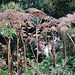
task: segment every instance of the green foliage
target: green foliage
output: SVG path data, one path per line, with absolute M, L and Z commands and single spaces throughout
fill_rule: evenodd
M 8 75 L 8 70 L 7 69 L 5 70 L 1 70 L 2 75 Z
M 8 75 L 8 70 L 8 69 L 4 70 L 1 70 L 1 74 L 4 75 Z M 16 74 L 15 70 L 13 75 L 17 75 Z M 11 73 L 9 73 L 9 75 L 11 75 Z
M 19 4 L 18 4 L 14 2 L 8 2 L 10 3 L 3 4 L 1 5 L 0 12 L 2 12 L 6 10 L 7 9 L 13 9 L 20 12 L 23 12 L 22 8 L 20 8 Z
M 70 1 L 66 0 L 68 1 L 64 0 L 55 0 L 54 4 L 55 8 L 54 18 L 55 17 L 59 17 L 63 16 L 68 13 L 68 10 L 67 10 L 69 6 L 69 3 L 68 2 Z
M 36 72 L 37 69 L 35 65 L 35 62 L 33 58 L 30 62 L 30 59 L 28 57 L 27 62 L 28 63 L 30 63 L 32 67 L 28 67 L 27 65 L 27 69 L 28 75 L 34 75 L 37 71 Z M 22 74 L 22 75 L 26 75 L 26 72 L 25 72 L 23 73 Z
M 0 27 L 0 34 L 3 35 L 4 35 L 11 38 L 12 40 L 14 35 L 15 37 L 16 32 L 14 28 L 10 29 L 11 26 L 10 25 L 6 25 L 4 23 L 2 27 Z
M 66 45 L 68 46 L 66 47 L 67 53 L 68 56 L 72 55 L 72 51 L 74 46 L 73 43 L 75 41 L 75 37 L 72 37 L 73 35 L 75 35 L 75 28 L 72 28 L 70 27 L 70 28 L 68 28 L 67 32 L 68 32 L 69 36 L 66 36 L 66 40 L 67 40 L 67 42 Z M 72 42 L 73 39 L 73 42 Z M 70 39 L 70 38 L 72 38 Z M 72 39 L 72 40 L 71 40 Z
M 22 8 L 27 9 L 25 8 L 35 7 L 33 8 L 38 8 L 38 9 L 43 7 L 46 3 L 46 0 L 41 1 L 43 0 L 22 0 L 20 1 Z M 23 6 L 23 4 L 24 4 L 24 5 Z
M 63 63 L 64 55 L 62 50 L 56 53 L 56 63 L 59 63 L 61 66 L 62 61 Z M 62 55 L 62 56 L 61 57 L 61 55 Z
M 66 1 L 66 0 L 15 0 L 15 1 L 14 0 L 9 0 L 9 1 L 6 0 L 3 0 L 3 3 L 6 3 L 7 2 L 8 4 L 6 4 L 5 5 L 3 4 L 1 6 L 0 12 L 3 12 L 4 10 L 6 10 L 6 9 L 14 9 L 18 11 L 23 12 L 23 10 L 20 7 L 21 6 L 25 10 L 25 9 L 33 7 L 32 8 L 37 8 L 37 9 L 42 10 L 43 9 L 43 11 L 49 15 L 54 17 L 59 18 L 59 17 L 65 16 L 66 14 L 71 13 L 75 10 L 75 1 L 74 0 L 68 0 Z M 14 3 L 14 2 L 17 2 L 18 4 Z M 10 1 L 14 1 L 14 2 L 10 2 Z M 18 4 L 20 4 L 20 6 Z M 9 2 L 9 3 L 8 2 Z
M 20 4 L 23 9 L 32 8 L 30 7 L 36 8 L 40 10 L 43 9 L 44 12 L 51 16 L 58 18 L 64 16 L 69 13 L 73 12 L 75 9 L 75 1 L 73 0 L 72 1 L 70 0 L 65 1 L 67 0 L 22 0 L 19 2 L 17 3 L 21 3 Z
M 20 7 L 21 6 L 24 10 L 28 8 L 31 8 L 32 7 L 32 8 L 36 8 L 40 10 L 42 10 L 49 15 L 54 17 L 59 18 L 59 17 L 65 16 L 66 14 L 71 13 L 75 10 L 75 1 L 74 0 L 71 1 L 71 0 L 68 0 L 66 1 L 66 0 L 15 0 L 15 1 L 14 0 L 10 0 L 8 4 L 5 4 L 5 5 L 3 4 L 1 6 L 0 12 L 3 12 L 4 10 L 6 10 L 6 9 L 14 9 L 18 11 L 23 12 L 23 10 Z M 3 3 L 5 3 L 9 1 L 5 1 Z M 10 1 L 14 1 L 14 2 L 10 2 Z M 17 2 L 18 4 L 14 3 Z M 21 5 L 19 6 L 19 5 Z M 18 4 L 19 4 L 19 5 Z
M 23 9 L 32 8 L 36 8 L 40 10 L 42 10 L 49 15 L 53 14 L 54 13 L 54 9 L 52 0 L 22 0 L 19 2 L 17 3 L 21 3 L 20 4 Z
M 41 62 L 41 64 L 39 64 L 39 68 L 42 73 L 47 75 L 50 74 L 50 75 L 73 75 L 73 71 L 70 69 L 70 71 L 68 71 L 68 68 L 66 68 L 64 66 L 65 65 L 65 62 L 64 59 L 62 59 L 62 57 L 61 58 L 58 56 L 58 59 L 56 59 L 56 67 L 55 68 L 52 66 L 52 60 L 51 57 L 46 58 L 43 62 Z M 58 61 L 59 58 L 61 62 Z M 57 61 L 58 61 L 58 62 Z
M 75 1 L 73 0 L 54 0 L 53 3 L 54 3 L 54 7 L 55 11 L 54 10 L 55 13 L 51 15 L 57 18 L 64 16 L 69 13 L 72 13 L 75 9 Z
M 67 65 L 68 69 L 69 70 L 71 71 L 71 69 L 74 73 L 75 71 L 75 55 L 73 56 L 69 56 L 69 58 L 67 63 L 68 67 Z
M 75 33 L 75 28 L 70 28 L 72 27 L 68 28 L 68 30 L 67 30 L 70 36 L 74 35 Z
M 69 9 L 68 7 L 69 12 L 75 11 L 75 0 L 72 0 L 70 4 L 69 5 Z
M 41 61 L 41 64 L 39 64 L 40 71 L 41 69 L 45 74 L 45 72 L 49 72 L 51 69 L 52 62 L 52 58 L 48 57 L 50 58 L 46 58 L 45 61 L 44 59 L 42 63 Z

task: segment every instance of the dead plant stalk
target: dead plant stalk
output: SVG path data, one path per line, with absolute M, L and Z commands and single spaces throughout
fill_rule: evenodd
M 65 58 L 65 68 L 66 66 L 66 39 L 65 32 L 63 31 L 64 43 L 65 48 L 64 46 L 65 50 L 64 49 L 65 54 L 64 56 Z
M 19 38 L 17 36 L 17 75 L 18 75 L 18 56 L 19 44 Z
M 24 62 L 26 73 L 26 75 L 27 75 L 27 67 L 26 56 L 26 51 L 25 44 L 23 40 L 23 36 L 21 32 L 20 33 L 21 38 L 24 48 Z
M 55 52 L 55 48 L 54 37 L 54 33 L 52 31 L 53 43 L 53 67 L 57 66 L 56 65 L 56 61 Z
M 37 75 L 38 75 L 39 70 L 38 63 L 38 57 L 39 45 L 38 34 L 38 26 L 39 22 L 38 24 L 39 20 L 37 17 L 37 21 L 36 30 L 36 36 L 37 48 Z
M 8 39 L 8 75 L 9 75 L 10 71 L 10 63 L 11 55 L 10 44 L 11 40 L 9 36 Z

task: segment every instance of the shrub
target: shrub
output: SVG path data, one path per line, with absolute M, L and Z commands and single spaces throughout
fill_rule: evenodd
M 41 72 L 43 72 L 43 74 L 50 75 L 48 74 L 53 75 L 73 75 L 73 72 L 69 71 L 67 70 L 69 69 L 64 67 L 65 63 L 66 62 L 62 59 L 60 59 L 62 62 L 57 63 L 55 69 L 52 65 L 52 61 L 51 57 L 48 58 L 44 59 L 43 63 L 42 61 L 41 64 L 39 66 Z M 59 59 L 59 56 L 58 57 Z
M 68 69 L 69 70 L 75 72 L 75 55 L 73 56 L 69 56 L 69 58 L 67 63 L 68 67 L 67 65 Z
M 2 12 L 6 10 L 7 9 L 13 9 L 20 12 L 23 12 L 22 8 L 20 8 L 20 6 L 14 2 L 8 2 L 10 3 L 3 4 L 1 5 L 0 12 Z
M 17 3 L 21 3 L 20 4 L 23 9 L 32 8 L 30 7 L 36 8 L 40 10 L 43 9 L 44 12 L 50 16 L 52 16 L 58 18 L 64 16 L 69 13 L 72 13 L 75 9 L 75 3 L 74 5 L 75 1 L 67 0 L 68 1 L 64 0 L 42 0 L 44 1 L 40 0 L 22 0 L 19 2 Z

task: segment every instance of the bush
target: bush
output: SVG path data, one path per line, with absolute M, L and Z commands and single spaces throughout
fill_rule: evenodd
M 52 65 L 52 61 L 51 57 L 46 58 L 42 63 L 41 61 L 41 64 L 39 66 L 40 70 L 43 74 L 50 75 L 48 74 L 53 75 L 73 75 L 73 73 L 70 69 L 70 71 L 67 70 L 69 69 L 64 67 L 65 63 L 66 62 L 62 59 L 60 59 L 62 62 L 57 63 L 55 69 Z M 58 57 L 59 59 L 59 56 Z M 57 61 L 57 60 L 56 59 L 56 61 Z
M 67 0 L 68 1 L 64 0 L 42 0 L 44 1 L 40 0 L 22 0 L 19 2 L 22 8 L 24 9 L 31 8 L 31 7 L 36 8 L 40 10 L 43 9 L 44 12 L 50 16 L 52 16 L 58 18 L 64 16 L 69 13 L 72 13 L 75 9 L 75 1 Z
M 69 56 L 69 58 L 67 63 L 68 67 L 67 65 L 68 69 L 69 70 L 75 72 L 75 55 L 73 56 Z
M 13 9 L 20 12 L 23 12 L 22 8 L 20 8 L 20 6 L 14 2 L 8 2 L 10 3 L 3 4 L 1 5 L 0 12 L 2 12 L 6 10 L 7 9 Z
M 11 1 L 15 1 L 13 2 L 11 2 L 7 4 L 4 5 L 4 4 L 1 5 L 2 8 L 1 9 L 2 13 L 5 9 L 9 9 L 10 8 L 11 9 L 16 8 L 14 9 L 19 11 L 23 10 L 19 7 L 21 6 L 24 10 L 28 8 L 36 8 L 40 10 L 44 9 L 43 10 L 44 12 L 50 16 L 52 16 L 58 18 L 64 16 L 69 13 L 72 13 L 75 9 L 75 1 L 73 0 L 66 0 L 68 1 L 64 0 L 10 0 L 6 1 L 8 0 L 3 0 L 3 3 L 5 3 Z M 17 3 L 21 5 L 20 6 L 14 3 L 15 2 Z
M 51 15 L 55 13 L 54 10 L 53 4 L 52 0 L 22 0 L 19 2 L 17 3 L 20 3 L 21 6 L 24 10 L 28 8 L 36 8 L 40 10 L 43 10 L 46 14 Z

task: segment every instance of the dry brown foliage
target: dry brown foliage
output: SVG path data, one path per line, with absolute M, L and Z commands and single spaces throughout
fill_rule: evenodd
M 33 42 L 34 40 L 35 42 L 35 35 L 36 37 L 35 31 L 36 33 L 35 23 L 33 21 L 34 18 L 37 17 L 40 19 L 38 20 L 44 19 L 44 22 L 40 22 L 40 24 L 38 26 L 38 35 L 39 39 L 43 38 L 42 39 L 46 36 L 45 35 L 48 37 L 52 37 L 50 35 L 46 35 L 47 33 L 51 33 L 51 31 L 56 31 L 56 32 L 60 31 L 64 31 L 65 30 L 66 31 L 68 27 L 72 25 L 73 27 L 75 24 L 75 13 L 66 15 L 67 16 L 58 19 L 52 18 L 48 16 L 43 12 L 35 8 L 31 8 L 27 9 L 25 13 L 24 13 L 20 13 L 12 9 L 8 9 L 6 10 L 2 13 L 0 13 L 0 18 L 1 22 L 0 20 L 0 26 L 2 26 L 2 24 L 11 25 L 11 27 L 16 29 L 18 31 L 19 29 L 21 33 L 22 31 L 23 37 L 24 37 L 26 42 L 27 42 L 28 38 L 30 42 L 29 43 L 29 44 Z M 26 13 L 27 11 L 30 13 Z

